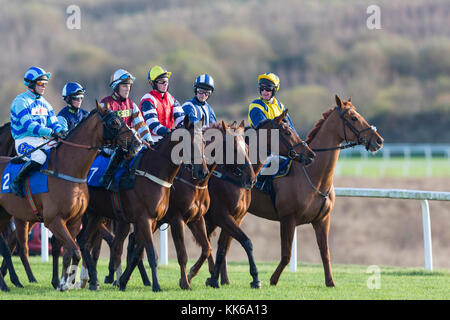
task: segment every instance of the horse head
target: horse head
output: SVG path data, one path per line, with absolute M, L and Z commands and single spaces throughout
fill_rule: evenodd
M 342 122 L 341 136 L 342 140 L 352 142 L 359 145 L 364 145 L 367 151 L 375 152 L 382 148 L 384 140 L 377 131 L 376 127 L 368 124 L 368 122 L 356 111 L 354 106 L 352 105 L 351 98 L 347 101 L 342 101 L 336 94 L 335 98 L 336 102 L 336 109 Z
M 289 125 L 286 120 L 288 110 L 286 109 L 281 115 L 277 117 L 272 120 L 267 120 L 258 125 L 257 129 L 269 129 L 268 132 L 271 136 L 271 129 L 277 129 L 279 134 L 278 146 L 279 154 L 302 163 L 307 166 L 311 164 L 315 157 L 315 153 L 311 149 L 296 133 Z M 273 146 L 270 146 L 271 151 L 273 150 Z
M 231 126 L 227 126 L 222 120 L 221 125 L 225 130 L 225 148 L 224 146 L 225 154 L 226 164 L 230 169 L 231 173 L 239 180 L 241 185 L 247 190 L 251 189 L 256 182 L 256 175 L 250 162 L 248 148 L 244 138 L 245 124 L 243 119 L 238 127 L 235 121 Z M 233 141 L 233 156 L 229 152 L 231 151 L 227 146 L 232 144 L 227 141 Z M 231 160 L 231 156 L 234 158 Z
M 122 118 L 117 115 L 116 112 L 111 111 L 107 102 L 104 107 L 96 101 L 97 110 L 100 117 L 102 121 L 103 127 L 103 143 L 105 144 L 109 143 L 117 146 L 125 150 L 126 150 L 128 156 L 131 157 L 135 155 L 139 151 L 142 141 L 135 130 L 126 125 Z

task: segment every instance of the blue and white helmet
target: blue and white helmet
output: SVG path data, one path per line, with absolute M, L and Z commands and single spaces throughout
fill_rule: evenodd
M 73 82 L 67 82 L 63 88 L 62 93 L 62 97 L 64 101 L 67 97 L 75 97 L 75 96 L 84 98 L 84 94 L 86 91 L 79 83 Z
M 26 72 L 24 76 L 24 85 L 29 86 L 34 82 L 40 79 L 47 80 L 49 80 L 51 76 L 51 73 L 47 72 L 43 69 L 38 67 L 30 67 Z
M 202 88 L 202 89 L 214 91 L 214 79 L 210 76 L 207 74 L 202 74 L 196 78 L 194 85 L 194 91 L 195 93 L 198 88 Z

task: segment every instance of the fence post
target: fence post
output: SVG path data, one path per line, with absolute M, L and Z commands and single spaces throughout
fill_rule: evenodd
M 291 252 L 290 267 L 290 271 L 292 272 L 296 272 L 297 270 L 297 228 L 295 228 Z
M 41 244 L 41 258 L 42 262 L 48 262 L 48 231 L 43 222 L 40 224 Z
M 430 214 L 428 200 L 424 199 L 422 201 L 421 199 L 422 215 L 423 228 L 424 244 L 424 249 L 425 267 L 426 269 L 431 271 L 433 270 L 432 253 L 431 227 L 430 218 Z
M 168 233 L 167 228 L 168 230 L 168 226 L 165 222 L 165 224 L 161 225 L 160 230 L 160 264 L 163 265 L 168 265 Z

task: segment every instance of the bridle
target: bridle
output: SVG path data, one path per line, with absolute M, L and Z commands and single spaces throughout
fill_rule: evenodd
M 344 139 L 347 144 L 336 147 L 328 148 L 324 148 L 312 149 L 313 151 L 318 152 L 325 151 L 340 150 L 350 148 L 359 145 L 364 145 L 367 151 L 369 150 L 373 136 L 377 130 L 375 126 L 370 126 L 364 129 L 360 130 L 356 129 L 345 117 L 345 114 L 352 108 L 348 108 L 343 111 L 341 111 L 339 107 L 335 107 L 342 121 L 343 128 L 344 134 Z M 346 127 L 357 137 L 357 142 L 348 142 L 346 131 Z M 362 133 L 371 130 L 372 134 L 368 140 L 361 136 Z
M 299 138 L 302 141 L 294 145 L 290 145 L 290 144 L 285 137 L 281 133 L 280 138 L 280 139 L 284 146 L 286 146 L 288 150 L 287 155 L 288 158 L 292 160 L 298 160 L 300 163 L 304 160 L 307 143 Z M 273 127 L 278 130 L 281 128 L 281 125 L 276 125 L 273 119 L 270 119 L 271 122 Z M 301 145 L 303 146 L 303 150 L 299 153 L 294 149 Z

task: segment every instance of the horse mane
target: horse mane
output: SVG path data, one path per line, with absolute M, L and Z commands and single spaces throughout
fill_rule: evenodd
M 65 138 L 65 140 L 69 138 L 71 136 L 80 128 L 82 124 L 94 114 L 98 111 L 97 110 L 95 107 L 94 109 L 90 111 L 89 115 L 86 117 L 76 125 L 73 129 L 69 130 Z
M 0 132 L 6 129 L 10 129 L 11 125 L 11 122 L 8 122 L 6 123 L 0 127 Z
M 308 145 L 312 141 L 318 132 L 321 128 L 326 119 L 328 118 L 330 114 L 334 111 L 336 107 L 332 107 L 327 111 L 322 114 L 322 118 L 318 120 L 318 121 L 310 132 L 308 133 L 307 138 L 305 141 Z

